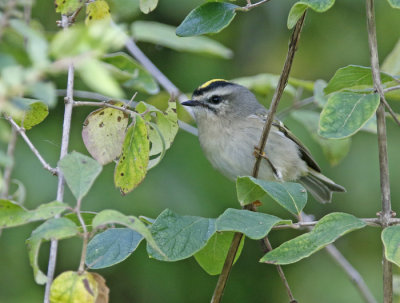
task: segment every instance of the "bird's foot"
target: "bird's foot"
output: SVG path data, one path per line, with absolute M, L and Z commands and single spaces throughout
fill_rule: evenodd
M 254 148 L 254 156 L 258 158 L 259 157 L 260 157 L 266 160 L 270 166 L 272 170 L 274 176 L 277 180 L 282 181 L 282 173 L 273 165 L 271 161 L 268 157 L 264 151 L 260 151 L 260 150 L 256 145 Z

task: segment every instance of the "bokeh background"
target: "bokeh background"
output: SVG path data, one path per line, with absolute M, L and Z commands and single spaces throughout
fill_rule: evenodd
M 197 138 L 180 130 L 175 141 L 160 165 L 150 171 L 142 185 L 123 198 L 113 184 L 113 165 L 107 165 L 88 196 L 83 202 L 83 209 L 95 211 L 111 208 L 129 214 L 155 217 L 167 207 L 180 214 L 210 217 L 217 217 L 228 207 L 238 208 L 234 183 L 227 180 L 211 167 L 201 151 Z M 226 60 L 179 52 L 146 43 L 138 44 L 157 66 L 184 92 L 190 92 L 203 82 L 213 78 L 229 79 L 261 73 L 279 74 L 285 58 L 290 34 L 286 26 L 287 15 L 294 1 L 274 0 L 245 14 L 240 12 L 231 25 L 221 33 L 211 36 L 233 50 L 234 58 Z M 351 64 L 370 66 L 365 15 L 365 3 L 361 0 L 337 0 L 333 8 L 323 14 L 308 12 L 291 76 L 307 80 L 330 79 L 338 68 Z M 97 271 L 105 277 L 110 288 L 110 302 L 209 302 L 218 277 L 206 275 L 193 258 L 174 263 L 165 263 L 148 258 L 143 242 L 136 252 L 124 262 L 110 268 Z M 325 174 L 347 188 L 347 193 L 334 196 L 333 204 L 321 205 L 311 199 L 304 210 L 319 218 L 332 211 L 348 212 L 359 217 L 374 217 L 380 209 L 379 167 L 376 135 L 364 132 L 354 135 L 349 155 L 334 168 L 329 165 L 320 148 L 301 124 L 289 118 L 285 122 L 298 137 L 309 147 Z M 323 249 L 310 257 L 292 265 L 283 267 L 298 302 L 346 302 L 357 303 L 363 301 L 349 279 Z M 35 284 L 29 263 L 25 242 L 34 226 L 30 225 L 3 231 L 0 240 L 0 303 L 42 302 L 44 288 Z M 225 292 L 224 302 L 288 302 L 287 297 L 274 266 L 257 263 L 262 254 L 259 242 L 247 240 L 242 255 L 234 267 Z M 335 244 L 362 275 L 379 302 L 382 295 L 380 228 L 368 227 L 345 236 Z M 43 169 L 22 140 L 18 140 L 14 178 L 21 180 L 25 184 L 27 195 L 25 205 L 31 209 L 56 197 L 56 179 Z M 61 97 L 58 105 L 44 122 L 30 131 L 29 136 L 48 161 L 55 166 L 59 156 L 63 107 Z M 128 24 L 136 20 L 152 20 L 177 26 L 192 9 L 203 2 L 198 0 L 161 0 L 157 9 L 148 15 L 122 10 L 124 14 L 119 13 L 120 22 Z M 400 11 L 392 9 L 386 1 L 376 1 L 377 30 L 380 59 L 384 59 L 400 37 Z M 399 128 L 388 119 L 388 144 L 393 210 L 398 210 L 400 203 L 400 145 Z M 58 254 L 57 273 L 78 267 L 81 245 L 78 239 L 61 241 Z M 53 1 L 37 0 L 33 7 L 32 16 L 43 24 L 49 35 L 59 31 L 54 22 L 60 17 L 54 12 Z M 70 149 L 87 153 L 81 138 L 82 123 L 91 109 L 77 108 L 73 114 Z M 272 231 L 270 238 L 273 246 L 300 234 L 299 230 Z M 267 198 L 260 210 L 286 218 L 290 215 Z M 42 270 L 46 269 L 49 245 L 45 244 L 40 251 L 40 263 Z M 59 88 L 65 88 L 66 76 L 56 79 Z M 65 201 L 73 203 L 73 197 L 67 189 Z M 391 103 L 399 113 L 400 106 L 398 102 Z M 86 89 L 78 79 L 76 88 Z M 283 101 L 279 109 L 289 105 Z M 124 1 L 120 0 L 118 5 L 123 7 Z M 270 99 L 261 101 L 268 105 Z

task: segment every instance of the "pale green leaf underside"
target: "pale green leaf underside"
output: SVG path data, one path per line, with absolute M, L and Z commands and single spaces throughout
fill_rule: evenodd
M 345 138 L 354 134 L 363 127 L 374 114 L 378 108 L 380 99 L 378 94 L 360 94 L 348 92 L 339 92 L 330 96 L 322 112 L 321 113 L 319 127 L 319 134 L 324 137 L 334 139 Z
M 293 28 L 307 8 L 311 8 L 313 10 L 317 12 L 324 12 L 331 8 L 336 0 L 303 0 L 295 3 L 292 7 L 290 11 L 288 16 L 287 25 L 289 29 Z
M 68 208 L 68 205 L 60 202 L 56 201 L 41 205 L 37 208 L 33 210 L 28 210 L 24 208 L 20 205 L 14 202 L 7 200 L 0 200 L 0 228 L 6 228 L 13 227 L 25 224 L 36 221 L 46 220 L 60 214 Z
M 194 256 L 199 265 L 210 275 L 219 275 L 221 272 L 228 252 L 232 241 L 233 240 L 234 232 L 217 232 L 212 236 L 204 247 L 198 252 Z M 243 248 L 244 244 L 245 237 L 243 236 L 239 246 L 235 257 L 234 262 L 235 263 L 239 257 Z
M 357 91 L 364 90 L 368 90 L 372 92 L 373 88 L 372 72 L 370 67 L 366 67 L 354 65 L 351 65 L 338 69 L 333 76 L 324 90 L 325 93 L 328 94 L 338 91 L 345 90 L 352 90 Z M 392 76 L 385 73 L 381 73 L 381 80 L 382 84 L 386 84 L 395 81 L 395 80 Z
M 138 41 L 148 42 L 170 48 L 175 50 L 208 55 L 228 59 L 233 56 L 233 51 L 222 45 L 222 44 L 216 41 L 206 37 L 178 37 L 175 33 L 175 27 L 168 25 L 155 22 L 145 21 L 137 21 L 133 23 L 131 28 L 133 37 Z
M 398 225 L 396 226 L 390 226 L 384 229 L 381 236 L 385 251 L 385 255 L 388 260 L 392 262 L 398 266 L 400 266 L 400 226 Z
M 53 239 L 59 240 L 72 237 L 76 235 L 79 231 L 77 225 L 70 220 L 65 218 L 59 218 L 55 219 L 51 219 L 45 222 L 34 230 L 30 238 L 26 242 L 27 245 L 30 263 L 33 269 L 35 281 L 39 284 L 45 284 L 47 280 L 46 276 L 39 268 L 38 261 L 38 257 L 41 244 L 44 241 L 49 241 Z
M 394 8 L 400 8 L 400 0 L 388 0 L 389 4 Z
M 343 213 L 331 213 L 320 220 L 311 232 L 302 235 L 286 242 L 268 253 L 261 258 L 260 262 L 283 265 L 293 263 L 307 257 L 333 242 L 338 238 L 351 231 L 365 227 L 365 223 L 352 215 Z
M 140 4 L 140 9 L 143 13 L 147 14 L 154 10 L 157 6 L 158 2 L 158 0 L 140 0 L 139 6 Z

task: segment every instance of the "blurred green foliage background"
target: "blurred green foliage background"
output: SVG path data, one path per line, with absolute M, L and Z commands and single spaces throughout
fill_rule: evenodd
M 83 204 L 83 210 L 98 211 L 109 208 L 116 209 L 128 214 L 156 217 L 165 207 L 181 214 L 216 217 L 229 207 L 239 208 L 234 185 L 213 169 L 202 153 L 197 138 L 180 130 L 174 143 L 159 166 L 149 172 L 144 182 L 129 195 L 122 197 L 113 185 L 113 165 L 106 166 Z M 233 50 L 234 59 L 226 60 L 179 52 L 145 43 L 138 44 L 157 66 L 184 92 L 190 92 L 203 82 L 213 78 L 229 79 L 261 73 L 280 73 L 286 54 L 290 33 L 286 27 L 286 18 L 293 1 L 280 1 L 274 0 L 245 14 L 240 12 L 231 25 L 221 33 L 212 37 Z M 369 55 L 365 15 L 365 3 L 361 0 L 337 0 L 333 8 L 324 14 L 308 13 L 291 75 L 304 80 L 330 79 L 338 68 L 351 64 L 369 66 Z M 111 291 L 109 302 L 208 302 L 218 278 L 206 275 L 193 258 L 175 263 L 165 263 L 149 259 L 143 244 L 129 259 L 113 267 L 99 271 L 106 279 Z M 318 204 L 311 198 L 304 212 L 316 215 L 317 220 L 331 211 L 347 212 L 360 217 L 375 217 L 380 208 L 380 194 L 377 140 L 376 135 L 361 132 L 354 136 L 349 154 L 338 166 L 330 167 L 321 150 L 301 124 L 289 118 L 285 122 L 291 129 L 310 149 L 326 175 L 346 187 L 348 193 L 334 196 L 333 204 L 325 205 Z M 349 279 L 323 249 L 309 258 L 283 268 L 298 302 L 364 302 Z M 0 303 L 42 302 L 44 288 L 35 284 L 29 263 L 25 242 L 34 226 L 30 225 L 3 231 L 0 238 Z M 224 302 L 287 302 L 287 297 L 274 266 L 257 263 L 263 254 L 257 241 L 246 240 L 242 256 L 234 267 L 225 292 Z M 382 249 L 380 229 L 369 227 L 341 238 L 336 245 L 360 272 L 378 300 L 382 297 L 381 259 Z M 14 178 L 23 181 L 27 190 L 26 207 L 33 208 L 42 203 L 52 201 L 56 195 L 57 180 L 42 168 L 23 141 L 18 140 Z M 136 20 L 151 20 L 177 26 L 192 9 L 203 2 L 198 0 L 161 0 L 156 10 L 148 15 L 140 14 L 123 1 L 117 0 L 112 8 L 120 22 L 128 24 Z M 63 110 L 62 97 L 59 103 L 42 124 L 29 131 L 28 135 L 48 161 L 55 167 L 59 155 Z M 377 30 L 380 59 L 384 59 L 400 37 L 400 11 L 392 9 L 386 1 L 376 1 Z M 388 144 L 393 210 L 398 210 L 400 203 L 400 187 L 396 185 L 400 179 L 400 150 L 399 129 L 388 119 Z M 60 242 L 56 273 L 78 268 L 81 241 L 74 239 Z M 53 2 L 40 0 L 33 5 L 32 18 L 40 21 L 50 36 L 60 30 L 54 24 L 59 17 L 54 10 Z M 91 109 L 75 108 L 73 116 L 70 149 L 88 154 L 81 139 L 82 123 Z M 272 231 L 270 237 L 273 247 L 300 234 L 299 230 Z M 266 198 L 260 210 L 285 218 L 290 215 Z M 49 245 L 42 245 L 40 263 L 42 269 L 46 268 Z M 56 78 L 59 89 L 66 87 L 66 76 Z M 68 189 L 64 201 L 74 201 Z M 78 79 L 76 89 L 87 89 Z M 400 103 L 392 102 L 394 110 L 400 111 Z M 281 102 L 280 110 L 290 104 Z M 271 99 L 261 101 L 267 105 Z M 237 2 L 244 6 L 245 1 Z

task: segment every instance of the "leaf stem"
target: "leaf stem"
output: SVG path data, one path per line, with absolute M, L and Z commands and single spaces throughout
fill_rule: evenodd
M 242 11 L 246 12 L 263 4 L 270 1 L 271 0 L 263 0 L 253 4 L 249 1 L 247 1 L 248 4 L 246 6 L 235 9 L 238 11 Z
M 86 225 L 81 214 L 81 199 L 79 199 L 76 206 L 75 210 L 74 210 L 77 215 L 78 218 L 83 230 L 83 240 L 81 256 L 80 262 L 78 270 L 79 273 L 83 273 L 85 269 L 85 262 L 87 250 L 87 247 L 89 236 Z
M 380 213 L 380 218 L 383 228 L 387 227 L 392 216 L 390 190 L 389 173 L 387 147 L 386 121 L 385 118 L 385 97 L 381 82 L 380 75 L 379 61 L 377 45 L 376 30 L 374 6 L 374 0 L 366 0 L 366 7 L 367 25 L 371 64 L 373 80 L 375 90 L 379 93 L 381 102 L 376 113 L 377 119 L 377 128 L 379 155 L 380 177 L 381 190 L 382 210 Z M 386 258 L 385 254 L 383 252 L 383 303 L 391 303 L 393 300 L 393 288 L 392 265 Z
M 9 116 L 5 116 L 5 119 L 8 120 L 12 127 L 15 132 L 19 133 L 30 149 L 40 162 L 42 165 L 44 169 L 45 169 L 54 175 L 57 175 L 58 173 L 57 169 L 50 166 L 41 155 L 40 153 L 33 144 L 28 137 L 25 132 L 25 129 L 21 127 Z

